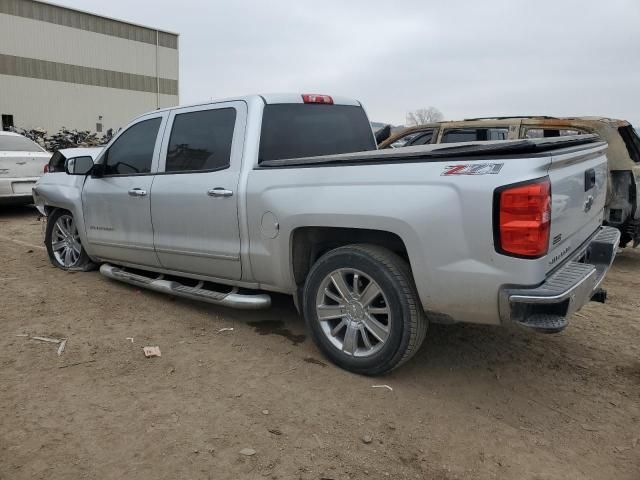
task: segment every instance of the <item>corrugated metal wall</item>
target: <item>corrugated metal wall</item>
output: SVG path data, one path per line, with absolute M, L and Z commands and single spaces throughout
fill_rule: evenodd
M 0 113 L 13 115 L 15 125 L 24 128 L 43 127 L 52 134 L 62 127 L 86 129 L 94 131 L 98 122 L 103 123 L 103 130 L 124 126 L 132 118 L 147 111 L 178 104 L 178 81 L 179 77 L 178 36 L 159 31 L 156 45 L 156 30 L 125 23 L 30 0 L 0 0 Z
M 127 90 L 88 86 L 62 82 L 41 80 L 23 77 L 0 75 L 0 113 L 12 113 L 17 127 L 43 128 L 50 133 L 55 133 L 62 127 L 96 131 L 96 125 L 102 115 L 103 132 L 111 128 L 117 129 L 124 126 L 137 115 L 155 109 L 157 94 Z M 177 96 L 160 95 L 160 108 L 177 105 Z

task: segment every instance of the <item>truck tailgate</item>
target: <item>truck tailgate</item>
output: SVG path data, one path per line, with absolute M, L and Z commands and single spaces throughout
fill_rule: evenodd
M 606 145 L 598 144 L 592 148 L 581 151 L 579 157 L 570 148 L 563 152 L 562 150 L 553 155 L 549 169 L 549 176 L 551 183 L 552 204 L 548 270 L 552 269 L 587 240 L 602 223 L 606 195 L 607 173 Z

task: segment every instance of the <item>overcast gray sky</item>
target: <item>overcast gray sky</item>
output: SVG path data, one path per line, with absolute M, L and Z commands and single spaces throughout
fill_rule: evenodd
M 187 104 L 206 99 L 257 93 L 290 91 L 344 95 L 362 100 L 372 120 L 399 124 L 404 123 L 407 111 L 431 105 L 438 107 L 447 119 L 504 114 L 603 115 L 627 119 L 640 126 L 640 0 L 539 0 L 427 1 L 325 0 L 317 3 L 300 0 L 187 0 L 167 2 L 160 0 L 57 0 L 60 4 L 180 33 L 180 103 Z

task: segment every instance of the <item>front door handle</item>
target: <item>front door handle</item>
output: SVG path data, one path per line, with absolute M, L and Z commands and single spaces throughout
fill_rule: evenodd
M 229 197 L 233 195 L 233 191 L 221 187 L 217 187 L 207 191 L 207 195 L 214 197 Z
M 139 188 L 134 188 L 128 191 L 129 196 L 140 197 L 146 196 L 147 195 L 147 191 Z

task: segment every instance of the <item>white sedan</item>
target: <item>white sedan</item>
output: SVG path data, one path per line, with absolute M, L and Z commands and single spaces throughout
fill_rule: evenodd
M 32 188 L 38 179 L 44 172 L 44 168 L 52 155 L 30 139 L 16 133 L 0 131 L 0 205 L 9 204 L 27 204 L 32 203 Z

